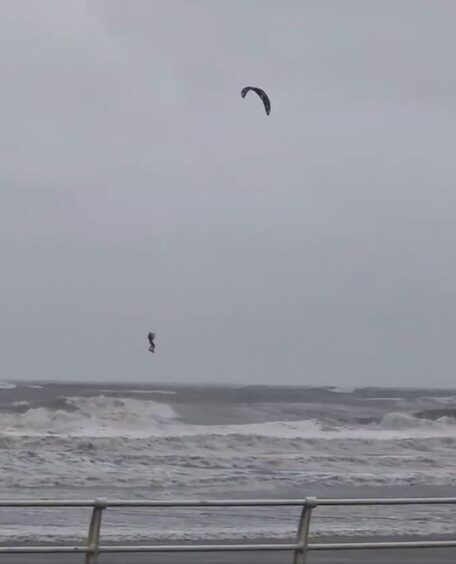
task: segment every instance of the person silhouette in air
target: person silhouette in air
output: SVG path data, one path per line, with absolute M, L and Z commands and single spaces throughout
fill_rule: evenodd
M 148 350 L 153 353 L 155 352 L 155 345 L 154 341 L 155 337 L 155 333 L 151 332 L 149 332 L 148 336 L 148 340 L 150 345 Z

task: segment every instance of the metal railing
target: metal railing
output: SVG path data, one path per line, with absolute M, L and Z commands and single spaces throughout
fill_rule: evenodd
M 80 553 L 85 555 L 85 564 L 96 564 L 100 553 L 159 553 L 270 551 L 287 551 L 293 554 L 293 564 L 306 564 L 306 556 L 310 551 L 380 549 L 390 549 L 456 547 L 456 540 L 430 540 L 398 541 L 310 543 L 310 527 L 313 510 L 318 507 L 329 506 L 374 506 L 397 505 L 456 505 L 456 497 L 400 498 L 324 498 L 308 497 L 303 499 L 242 499 L 220 500 L 32 500 L 0 500 L 0 508 L 92 508 L 92 511 L 86 544 L 81 546 L 0 546 L 0 554 L 49 554 Z M 114 545 L 100 545 L 100 534 L 103 514 L 107 509 L 120 508 L 171 508 L 224 507 L 275 507 L 293 506 L 302 508 L 296 536 L 294 542 L 272 543 L 188 544 Z

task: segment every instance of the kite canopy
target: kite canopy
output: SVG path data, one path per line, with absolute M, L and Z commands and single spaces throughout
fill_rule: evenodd
M 251 86 L 246 86 L 248 87 L 243 88 L 241 92 L 241 96 L 244 98 L 250 90 L 254 91 L 261 99 L 263 102 L 265 109 L 267 115 L 269 115 L 271 110 L 271 104 L 269 98 L 265 92 L 265 91 L 259 88 Z

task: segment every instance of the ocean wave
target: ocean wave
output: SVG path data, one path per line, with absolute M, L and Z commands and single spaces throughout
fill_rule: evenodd
M 107 497 L 150 496 L 203 497 L 247 496 L 259 491 L 263 497 L 318 491 L 327 487 L 337 492 L 362 488 L 401 487 L 401 492 L 436 486 L 456 487 L 456 419 L 446 412 L 426 413 L 427 408 L 451 409 L 450 405 L 423 402 L 415 397 L 384 405 L 338 394 L 314 395 L 299 402 L 296 398 L 268 400 L 264 392 L 258 401 L 252 393 L 245 398 L 231 393 L 226 397 L 220 392 L 217 400 L 207 399 L 206 391 L 179 388 L 178 396 L 137 394 L 117 386 L 110 395 L 108 384 L 95 387 L 53 385 L 42 390 L 23 390 L 5 393 L 0 406 L 0 471 L 2 475 L 1 496 L 6 497 L 36 495 L 54 497 Z M 211 521 L 215 536 L 224 532 Z M 142 384 L 135 384 L 132 389 L 146 392 Z M 340 528 L 346 525 L 345 518 L 340 520 Z M 113 512 L 107 512 L 107 525 Z M 171 522 L 169 530 L 174 530 L 175 522 Z M 9 527 L 8 513 L 4 524 Z M 164 386 L 156 384 L 157 392 Z
M 418 398 L 419 401 L 427 403 L 431 402 L 434 403 L 446 405 L 451 404 L 456 404 L 456 395 L 446 395 L 444 396 L 422 396 Z
M 355 386 L 330 386 L 328 387 L 323 387 L 320 389 L 325 390 L 335 393 L 346 394 L 352 394 L 359 388 Z
M 456 407 L 451 408 L 444 408 L 430 409 L 418 411 L 413 415 L 419 419 L 424 419 L 434 421 L 442 420 L 447 421 L 456 419 Z
M 127 393 L 134 394 L 149 394 L 170 395 L 175 396 L 179 392 L 171 390 L 149 389 L 129 389 Z M 106 388 L 101 390 L 102 393 L 118 393 L 119 391 L 118 389 Z
M 456 420 L 451 418 L 425 419 L 406 412 L 391 412 L 374 421 L 349 425 L 325 422 L 315 419 L 217 425 L 188 424 L 170 404 L 141 398 L 98 395 L 87 397 L 58 397 L 38 404 L 31 402 L 16 402 L 17 411 L 0 413 L 0 437 L 2 484 L 8 490 L 55 488 L 103 491 L 107 488 L 151 488 L 155 491 L 188 491 L 205 494 L 213 489 L 252 491 L 260 484 L 273 492 L 277 487 L 302 488 L 309 486 L 400 486 L 435 485 L 456 486 L 456 475 L 454 471 L 456 444 Z
M 290 437 L 242 433 L 211 434 L 206 427 L 206 434 L 158 434 L 146 436 L 118 435 L 77 436 L 71 435 L 0 435 L 2 482 L 3 488 L 19 491 L 26 487 L 40 492 L 47 487 L 68 489 L 79 488 L 84 491 L 96 488 L 97 494 L 110 488 L 151 488 L 155 491 L 190 491 L 198 497 L 212 491 L 235 489 L 250 492 L 260 485 L 273 491 L 278 487 L 301 489 L 315 485 L 336 486 L 456 486 L 455 462 L 456 436 L 426 436 L 398 438 L 397 433 L 388 432 L 389 440 L 382 434 L 379 441 L 376 433 L 353 437 L 340 434 L 329 439 L 324 436 Z
M 51 435 L 91 437 L 103 436 L 160 437 L 229 436 L 287 440 L 292 439 L 338 440 L 344 439 L 370 441 L 400 440 L 410 438 L 453 437 L 456 427 L 456 411 L 447 408 L 410 413 L 400 411 L 387 413 L 382 416 L 356 417 L 352 423 L 341 420 L 336 410 L 333 421 L 315 418 L 320 410 L 308 411 L 315 416 L 296 420 L 277 420 L 258 423 L 214 424 L 210 425 L 186 423 L 173 406 L 163 402 L 150 399 L 100 395 L 85 397 L 62 396 L 40 401 L 20 401 L 8 404 L 0 414 L 1 435 Z
M 3 434 L 24 434 L 41 435 L 45 434 L 86 436 L 134 434 L 147 432 L 148 429 L 159 431 L 160 427 L 177 419 L 177 415 L 171 406 L 163 403 L 100 395 L 89 397 L 61 397 L 41 402 L 17 402 L 6 412 L 0 413 L 0 426 Z
M 440 416 L 430 417 L 426 417 L 426 412 L 420 412 L 412 414 L 401 412 L 390 412 L 384 415 L 380 421 L 380 425 L 383 429 L 402 430 L 408 430 L 427 431 L 436 433 L 440 432 L 454 434 L 456 421 L 446 416 L 443 412 L 449 410 L 440 410 Z M 432 410 L 434 414 L 438 410 Z

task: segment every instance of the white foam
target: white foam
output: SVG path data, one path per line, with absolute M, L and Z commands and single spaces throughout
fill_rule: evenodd
M 449 405 L 456 404 L 456 398 L 455 394 L 450 396 L 424 396 L 420 398 L 419 399 L 424 402 L 430 401 L 434 403 L 445 405 Z
M 387 396 L 389 397 L 382 397 L 378 396 L 380 397 L 367 397 L 363 398 L 363 400 L 368 401 L 400 401 L 404 399 L 403 397 L 399 397 L 397 396 L 393 397 Z
M 178 391 L 166 390 L 144 389 L 130 389 L 127 393 L 140 394 L 152 394 L 173 395 L 177 395 Z M 103 393 L 118 393 L 120 389 L 107 388 L 99 390 Z
M 378 424 L 364 425 L 326 425 L 316 419 L 306 419 L 298 421 L 270 421 L 262 423 L 247 423 L 220 425 L 200 425 L 183 423 L 171 406 L 165 403 L 147 399 L 114 397 L 99 395 L 90 397 L 67 397 L 64 402 L 71 410 L 40 407 L 30 409 L 24 413 L 0 413 L 0 428 L 4 434 L 54 435 L 91 437 L 110 436 L 153 437 L 238 436 L 263 437 L 275 439 L 306 439 L 331 440 L 342 439 L 370 441 L 394 440 L 411 438 L 454 437 L 456 429 L 456 420 L 443 417 L 435 421 L 417 418 L 410 414 L 398 412 L 387 413 Z
M 65 402 L 76 410 L 74 411 L 48 409 L 43 407 L 29 409 L 24 413 L 17 414 L 7 413 L 0 414 L 0 425 L 4 434 L 52 435 L 95 436 L 120 436 L 153 433 L 176 419 L 177 415 L 171 407 L 166 404 L 153 401 L 145 401 L 127 398 L 118 398 L 101 395 L 90 397 L 67 397 Z
M 359 389 L 355 386 L 329 386 L 331 387 L 326 388 L 332 392 L 337 393 L 351 394 L 357 389 Z
M 129 393 L 142 394 L 152 394 L 171 395 L 176 395 L 177 393 L 176 391 L 164 390 L 148 390 L 132 389 L 134 390 L 129 390 Z

